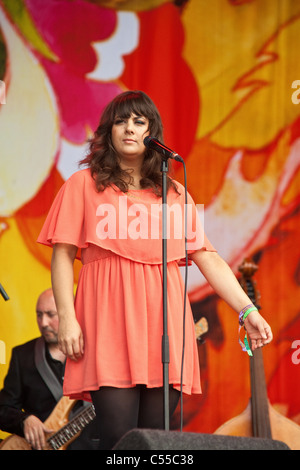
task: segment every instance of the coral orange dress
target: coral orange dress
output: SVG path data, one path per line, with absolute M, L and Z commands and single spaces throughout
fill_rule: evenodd
M 97 191 L 89 169 L 75 172 L 64 184 L 55 198 L 37 242 L 52 246 L 56 243 L 69 243 L 78 247 L 78 255 L 82 262 L 75 299 L 75 311 L 83 332 L 85 348 L 83 358 L 77 362 L 67 359 L 64 382 L 64 394 L 76 399 L 91 400 L 90 391 L 106 386 L 125 388 L 145 383 L 148 387 L 163 387 L 163 373 L 161 353 L 161 341 L 163 329 L 162 257 L 161 225 L 162 221 L 161 200 L 150 189 L 121 192 L 116 186 L 108 187 L 102 193 Z M 185 257 L 185 246 L 191 252 L 200 249 L 215 251 L 203 232 L 194 202 L 189 196 L 186 206 L 183 186 L 176 182 L 180 195 L 170 188 L 167 198 L 168 213 L 167 254 L 168 332 L 170 347 L 169 381 L 176 388 L 180 390 L 183 335 L 184 285 L 178 264 L 179 260 Z M 185 349 L 182 388 L 185 393 L 201 393 L 199 361 L 192 312 L 187 298 L 185 333 Z M 184 209 L 187 209 L 187 246 L 184 240 Z

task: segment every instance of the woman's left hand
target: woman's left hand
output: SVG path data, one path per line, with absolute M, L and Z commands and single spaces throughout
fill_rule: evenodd
M 267 344 L 271 342 L 273 338 L 272 331 L 270 325 L 266 321 L 259 313 L 258 311 L 254 311 L 249 314 L 245 320 L 245 328 L 249 337 L 251 341 L 251 349 L 254 350 Z

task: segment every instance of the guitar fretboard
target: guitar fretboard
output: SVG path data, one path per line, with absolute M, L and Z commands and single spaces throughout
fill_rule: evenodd
M 74 437 L 86 427 L 95 417 L 95 413 L 94 406 L 92 405 L 85 409 L 76 416 L 57 432 L 50 437 L 47 441 L 50 447 L 54 450 L 59 450 L 59 448 L 66 444 Z

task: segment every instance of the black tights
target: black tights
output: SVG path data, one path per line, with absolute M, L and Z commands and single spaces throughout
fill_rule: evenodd
M 101 387 L 99 390 L 91 392 L 92 398 L 96 413 L 96 417 L 100 440 L 100 450 L 110 450 L 120 439 L 126 432 L 135 428 L 160 429 L 164 429 L 163 396 L 163 388 L 147 388 L 141 384 L 133 388 L 125 388 Z M 179 400 L 180 392 L 170 387 L 169 392 L 170 418 L 175 410 Z

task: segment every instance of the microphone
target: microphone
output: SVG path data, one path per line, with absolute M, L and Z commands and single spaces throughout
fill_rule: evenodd
M 144 138 L 144 144 L 147 148 L 152 149 L 163 155 L 165 158 L 169 158 L 177 160 L 175 161 L 183 162 L 183 159 L 175 152 L 163 144 L 157 139 L 153 137 L 148 136 Z

